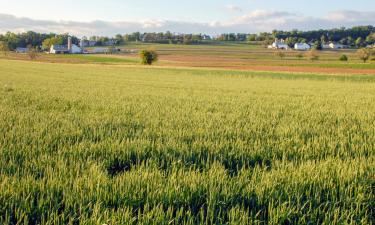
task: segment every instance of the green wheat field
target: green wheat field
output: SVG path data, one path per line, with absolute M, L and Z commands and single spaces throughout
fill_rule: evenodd
M 0 224 L 106 224 L 110 225 L 125 224 L 374 224 L 375 215 L 375 75 L 329 75 L 234 71 L 225 70 L 147 67 L 132 65 L 89 65 L 0 60 Z

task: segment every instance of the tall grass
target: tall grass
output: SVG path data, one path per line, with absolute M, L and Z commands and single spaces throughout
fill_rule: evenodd
M 375 83 L 371 76 L 339 76 L 271 74 L 205 70 L 134 68 L 116 66 L 47 64 L 11 61 L 0 61 L 0 86 L 11 85 L 12 91 L 0 90 L 0 224 L 372 224 L 375 218 L 375 154 Z

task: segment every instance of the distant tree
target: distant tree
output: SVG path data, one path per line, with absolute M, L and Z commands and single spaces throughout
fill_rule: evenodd
M 53 38 L 48 38 L 43 41 L 42 44 L 42 49 L 44 50 L 48 50 L 53 45 L 58 45 L 59 43 L 59 45 L 63 44 L 63 39 L 61 38 L 55 37 L 51 37 Z
M 141 63 L 145 65 L 151 65 L 158 60 L 158 55 L 156 51 L 150 50 L 142 50 L 140 53 Z
M 346 44 L 350 46 L 354 46 L 355 43 L 354 42 L 353 38 L 349 36 L 349 38 L 348 36 L 346 41 L 347 43 Z
M 322 50 L 322 42 L 319 40 L 317 40 L 314 44 L 314 49 L 317 50 Z
M 256 41 L 257 39 L 257 35 L 255 34 L 250 34 L 247 39 L 249 42 Z
M 320 39 L 322 41 L 320 42 L 324 44 L 328 42 L 328 37 L 327 39 L 326 35 L 322 35 Z
M 375 33 L 371 33 L 368 37 L 367 35 L 366 41 L 368 45 L 369 43 L 370 45 L 375 43 Z
M 355 44 L 357 47 L 363 47 L 364 45 L 363 39 L 360 37 L 356 39 Z
M 348 61 L 348 59 L 347 55 L 344 54 L 340 56 L 342 57 L 339 58 L 340 61 Z
M 293 37 L 289 37 L 285 40 L 286 44 L 290 47 L 292 47 L 298 42 L 298 38 Z
M 280 59 L 284 59 L 286 55 L 283 51 L 279 50 L 275 52 L 275 56 L 280 57 Z
M 5 43 L 7 42 L 1 41 L 0 42 L 0 50 L 4 55 L 5 57 L 9 51 L 9 48 L 7 44 Z
M 117 34 L 114 39 L 115 39 L 117 44 L 119 45 L 124 44 L 124 39 L 122 35 L 121 34 Z
M 371 55 L 371 50 L 367 48 L 362 48 L 358 50 L 357 53 L 357 54 L 359 58 L 360 59 L 365 63 L 366 63 L 367 59 L 368 61 Z
M 27 53 L 30 59 L 31 60 L 35 60 L 37 58 L 38 54 L 37 50 L 36 49 L 36 48 L 31 45 L 29 45 L 27 46 L 28 50 Z
M 319 56 L 317 50 L 313 49 L 309 51 L 309 53 L 308 51 L 306 55 L 308 59 L 312 61 L 316 61 L 319 60 Z

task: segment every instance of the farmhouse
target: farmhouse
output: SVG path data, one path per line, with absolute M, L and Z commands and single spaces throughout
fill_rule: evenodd
M 211 40 L 211 36 L 207 35 L 203 34 L 205 35 L 202 35 L 202 40 Z
M 282 38 L 281 40 L 275 39 L 275 42 L 270 46 L 269 45 L 269 49 L 271 46 L 271 48 L 276 49 L 283 49 L 288 50 L 289 47 Z
M 80 41 L 80 45 L 83 49 L 83 47 L 92 47 L 96 45 L 97 43 L 98 42 L 91 40 L 87 40 L 83 39 Z
M 117 40 L 113 39 L 111 39 L 109 40 L 104 42 L 103 45 L 106 46 L 112 46 L 117 44 Z
M 309 44 L 303 43 L 296 43 L 294 47 L 295 50 L 301 50 L 303 51 L 311 49 L 311 46 Z
M 337 43 L 330 43 L 329 46 L 331 49 L 343 49 L 344 47 L 344 45 Z
M 50 48 L 50 49 L 49 53 L 54 54 L 80 54 L 83 52 L 81 48 L 74 44 L 72 44 L 72 41 L 70 37 L 68 39 L 68 44 L 66 45 L 52 45 Z

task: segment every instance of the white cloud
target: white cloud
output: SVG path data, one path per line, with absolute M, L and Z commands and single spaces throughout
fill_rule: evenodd
M 242 12 L 243 11 L 242 8 L 236 5 L 227 5 L 226 7 L 229 11 L 238 12 Z
M 372 21 L 374 24 L 375 18 L 375 11 L 371 12 L 371 11 L 364 12 L 347 10 L 345 11 L 335 11 L 328 14 L 325 18 L 326 19 L 333 22 L 346 22 L 365 21 Z
M 7 31 L 18 32 L 22 32 L 32 30 L 38 32 L 70 33 L 78 36 L 105 35 L 114 35 L 118 33 L 127 33 L 136 31 L 145 32 L 155 32 L 168 31 L 179 33 L 200 33 L 215 34 L 227 32 L 243 32 L 247 33 L 252 32 L 270 31 L 274 29 L 285 30 L 298 29 L 303 30 L 327 28 L 341 27 L 343 26 L 348 27 L 358 25 L 375 25 L 375 11 L 362 12 L 360 11 L 338 11 L 332 12 L 322 17 L 311 17 L 285 11 L 274 11 L 256 10 L 226 21 L 212 21 L 207 23 L 201 22 L 192 22 L 159 20 L 127 21 L 114 22 L 100 21 L 100 20 L 89 22 L 61 21 L 37 20 L 12 16 L 13 15 L 0 14 L 0 34 Z

